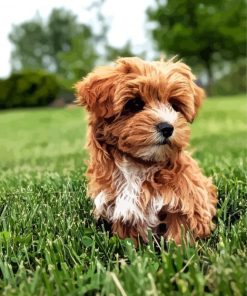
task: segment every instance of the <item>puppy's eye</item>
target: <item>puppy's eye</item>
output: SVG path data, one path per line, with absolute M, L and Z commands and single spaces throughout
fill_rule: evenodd
M 171 103 L 172 108 L 177 112 L 180 112 L 181 110 L 181 105 L 180 107 L 178 103 Z
M 136 113 L 142 110 L 143 110 L 145 104 L 143 100 L 139 97 L 135 97 L 137 98 L 130 99 L 129 102 L 128 100 L 124 107 L 122 113 L 125 114 L 132 113 Z
M 170 100 L 170 104 L 173 109 L 177 112 L 182 112 L 183 107 L 181 103 L 182 102 L 177 101 L 177 100 L 173 98 L 171 99 Z

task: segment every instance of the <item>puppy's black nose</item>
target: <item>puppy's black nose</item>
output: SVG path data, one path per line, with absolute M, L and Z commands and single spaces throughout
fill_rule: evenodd
M 161 132 L 164 137 L 168 138 L 172 135 L 174 128 L 172 125 L 166 122 L 162 122 L 162 123 L 157 124 L 157 128 L 159 132 Z

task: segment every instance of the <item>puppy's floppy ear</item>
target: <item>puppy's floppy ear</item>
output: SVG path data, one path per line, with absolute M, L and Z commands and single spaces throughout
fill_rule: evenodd
M 80 81 L 75 85 L 77 101 L 78 104 L 86 107 L 89 112 L 94 112 L 99 117 L 106 117 L 110 115 L 113 110 L 113 104 L 112 100 L 114 95 L 115 88 L 115 84 L 114 82 L 117 76 L 116 68 L 108 66 L 109 67 L 102 67 L 96 68 L 96 70 L 89 74 L 81 81 Z
M 196 116 L 198 112 L 198 110 L 202 104 L 205 97 L 205 93 L 203 89 L 200 87 L 194 82 L 193 81 L 194 87 L 194 115 L 191 121 L 192 123 L 193 121 Z
M 195 81 L 196 78 L 193 74 L 190 67 L 184 63 L 180 61 L 175 61 L 176 57 L 175 57 L 165 62 L 155 62 L 156 65 L 161 68 L 166 77 L 167 77 L 166 88 L 171 100 L 180 105 L 181 110 L 188 122 L 192 123 L 198 111 L 198 110 L 202 103 L 205 95 L 203 89 L 198 86 Z

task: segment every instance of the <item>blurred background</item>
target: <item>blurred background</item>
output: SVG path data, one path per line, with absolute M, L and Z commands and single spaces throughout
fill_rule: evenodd
M 1 1 L 0 8 L 0 46 L 1 50 L 0 63 L 0 109 L 22 107 L 49 106 L 63 106 L 72 103 L 74 99 L 73 88 L 74 83 L 88 73 L 97 65 L 109 63 L 119 56 L 138 56 L 148 60 L 159 59 L 161 55 L 167 58 L 176 55 L 190 65 L 198 78 L 198 82 L 205 87 L 209 96 L 242 94 L 246 92 L 246 2 L 242 0 L 175 0 L 151 0 L 135 1 L 127 0 L 123 1 L 109 0 L 65 0 L 37 1 L 25 0 L 21 1 L 13 0 Z

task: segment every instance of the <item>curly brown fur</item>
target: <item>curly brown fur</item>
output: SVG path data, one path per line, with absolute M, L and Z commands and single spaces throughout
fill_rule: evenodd
M 88 168 L 89 194 L 95 205 L 95 216 L 106 220 L 112 224 L 112 231 L 121 238 L 130 237 L 137 242 L 138 237 L 143 241 L 147 241 L 147 232 L 148 228 L 179 244 L 182 238 L 182 227 L 193 239 L 207 237 L 213 229 L 212 219 L 216 212 L 217 195 L 216 190 L 210 179 L 204 176 L 197 164 L 185 150 L 189 142 L 190 129 L 189 125 L 193 120 L 202 102 L 204 95 L 204 91 L 195 84 L 193 75 L 189 67 L 183 63 L 171 60 L 167 62 L 146 62 L 138 58 L 119 58 L 114 66 L 99 67 L 76 85 L 78 102 L 89 111 L 88 147 L 90 154 L 90 163 Z M 159 229 L 164 229 L 162 235 Z M 158 227 L 165 224 L 166 227 Z

